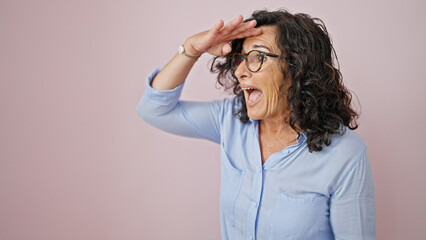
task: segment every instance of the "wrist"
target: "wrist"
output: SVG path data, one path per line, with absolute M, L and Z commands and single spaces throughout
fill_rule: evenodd
M 191 42 L 186 41 L 181 45 L 184 47 L 185 51 L 186 54 L 190 56 L 192 56 L 196 58 L 202 57 L 201 56 L 204 52 L 196 50 L 196 48 L 194 48 Z

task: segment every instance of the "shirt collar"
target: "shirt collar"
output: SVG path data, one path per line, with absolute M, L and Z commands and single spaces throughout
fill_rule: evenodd
M 297 145 L 303 144 L 306 140 L 307 138 L 307 133 L 306 135 L 305 131 L 302 131 L 296 140 L 297 140 Z

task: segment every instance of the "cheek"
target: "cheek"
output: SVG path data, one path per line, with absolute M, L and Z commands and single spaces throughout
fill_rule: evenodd
M 266 98 L 268 111 L 272 111 L 272 112 L 276 109 L 279 104 L 281 96 L 280 93 L 280 87 L 283 76 L 280 72 L 274 69 L 269 68 L 266 72 L 267 76 L 264 87 L 265 96 Z

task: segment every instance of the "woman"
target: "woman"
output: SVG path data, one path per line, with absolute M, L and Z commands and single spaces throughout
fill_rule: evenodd
M 351 95 L 343 85 L 340 72 L 333 65 L 332 54 L 334 50 L 323 22 L 306 14 L 294 14 L 281 10 L 276 12 L 255 11 L 251 18 L 245 21 L 239 16 L 226 25 L 221 19 L 212 29 L 189 37 L 179 49 L 179 53 L 162 69 L 156 69 L 147 79 L 146 91 L 138 106 L 138 114 L 148 122 L 161 129 L 179 135 L 208 139 L 221 144 L 221 189 L 220 204 L 222 239 L 375 239 L 375 202 L 372 176 L 364 142 L 353 130 L 357 127 L 356 121 L 357 113 L 350 107 Z M 178 101 L 184 81 L 197 59 L 206 52 L 215 56 L 211 70 L 218 73 L 218 82 L 235 93 L 235 97 L 207 103 Z

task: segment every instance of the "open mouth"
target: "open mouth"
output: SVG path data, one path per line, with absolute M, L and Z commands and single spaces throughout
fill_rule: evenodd
M 251 107 L 258 103 L 260 100 L 262 96 L 262 92 L 258 89 L 252 88 L 242 88 L 247 94 L 246 102 L 247 106 L 247 107 Z

